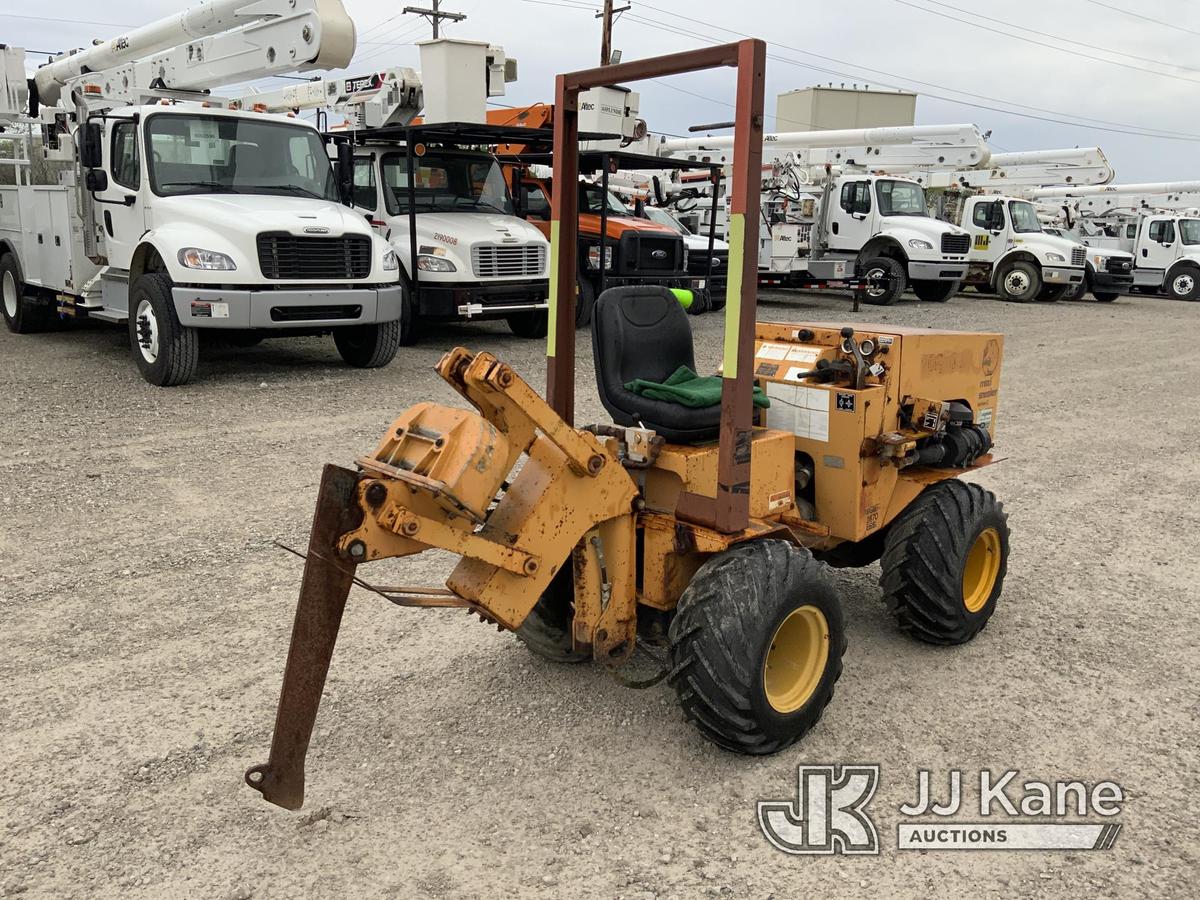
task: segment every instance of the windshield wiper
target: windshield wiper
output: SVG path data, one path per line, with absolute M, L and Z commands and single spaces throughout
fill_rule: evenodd
M 185 190 L 174 191 L 179 194 L 190 193 L 203 193 L 207 192 L 218 193 L 236 193 L 236 189 L 232 185 L 216 182 L 198 182 L 188 181 L 186 182 L 170 182 L 160 183 L 158 187 L 164 190 L 175 188 L 184 188 Z
M 329 198 L 308 189 L 295 185 L 240 185 L 239 187 L 247 193 L 271 193 L 282 192 L 325 200 Z

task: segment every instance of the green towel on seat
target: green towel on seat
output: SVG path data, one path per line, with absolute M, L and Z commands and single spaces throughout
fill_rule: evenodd
M 675 403 L 690 408 L 701 408 L 719 404 L 721 400 L 722 384 L 723 379 L 719 376 L 700 377 L 687 366 L 681 366 L 661 384 L 641 379 L 636 379 L 624 385 L 627 390 L 646 398 Z M 769 399 L 757 384 L 753 389 L 753 402 L 756 407 L 769 408 Z

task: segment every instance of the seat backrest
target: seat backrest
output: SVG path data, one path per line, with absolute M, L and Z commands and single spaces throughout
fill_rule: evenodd
M 687 313 L 669 289 L 658 285 L 639 285 L 607 289 L 597 301 L 593 312 L 592 331 L 593 353 L 600 399 L 610 413 L 614 413 L 613 404 L 626 393 L 624 384 L 639 378 L 654 382 L 663 382 L 681 366 L 695 367 L 692 333 Z

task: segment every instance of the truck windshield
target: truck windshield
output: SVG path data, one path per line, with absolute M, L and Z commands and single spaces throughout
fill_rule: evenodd
M 1182 242 L 1187 245 L 1195 245 L 1200 244 L 1200 219 L 1181 219 L 1179 223 Z
M 604 201 L 602 197 L 603 193 L 602 188 L 598 185 L 586 183 L 580 183 L 579 211 L 598 215 L 601 211 Z M 627 216 L 631 215 L 631 211 L 610 191 L 607 195 L 607 211 L 609 215 L 616 215 Z
M 321 139 L 313 128 L 253 118 L 161 113 L 148 116 L 146 123 L 147 158 L 152 189 L 160 196 L 218 193 L 237 194 L 268 194 L 337 200 L 337 194 L 331 164 Z
M 500 166 L 493 157 L 427 152 L 413 160 L 413 212 L 468 212 L 514 214 L 512 199 Z M 386 204 L 390 215 L 408 214 L 410 197 L 406 156 L 401 153 L 388 153 L 382 159 L 382 171 Z
M 654 207 L 645 207 L 645 213 L 647 218 L 654 223 L 671 229 L 686 236 L 693 233 L 669 212 L 663 209 Z
M 924 217 L 928 216 L 924 191 L 920 185 L 909 182 L 885 180 L 879 180 L 876 185 L 880 214 L 884 216 L 917 216 Z
M 1023 201 L 1010 201 L 1009 206 L 1012 223 L 1012 230 L 1017 233 L 1037 233 L 1043 231 L 1035 208 L 1031 203 Z

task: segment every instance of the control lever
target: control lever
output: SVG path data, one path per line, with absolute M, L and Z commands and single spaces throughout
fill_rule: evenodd
M 854 331 L 853 327 L 845 326 L 840 332 L 843 339 L 841 348 L 844 353 L 850 354 L 853 358 L 853 385 L 856 390 L 860 390 L 864 388 L 869 365 L 858 342 L 854 337 Z

